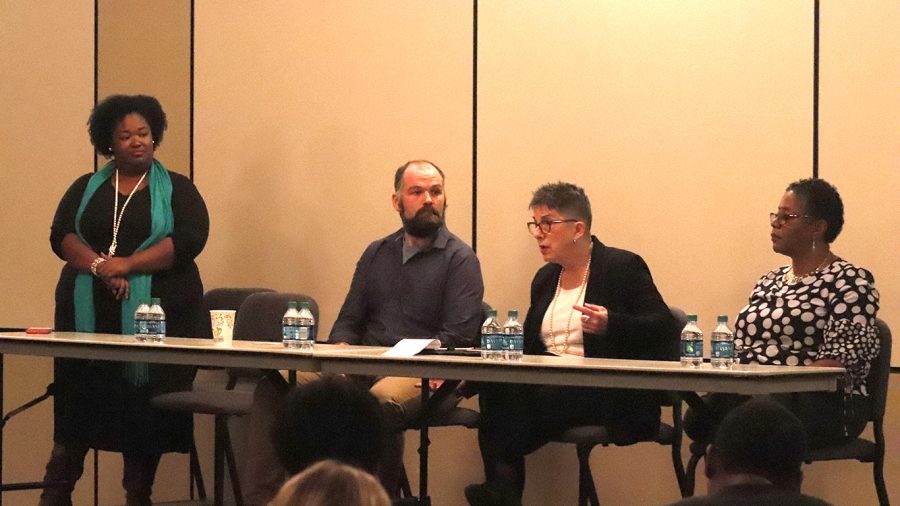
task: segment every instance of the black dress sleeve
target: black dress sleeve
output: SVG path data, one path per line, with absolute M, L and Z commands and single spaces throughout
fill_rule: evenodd
M 202 251 L 208 238 L 209 230 L 209 217 L 207 208 L 204 201 L 196 187 L 187 177 L 177 173 L 170 172 L 170 177 L 173 185 L 172 204 L 174 219 L 174 229 L 171 235 L 174 246 L 174 261 L 173 266 L 181 266 L 191 263 Z
M 616 309 L 610 308 L 606 339 L 620 340 L 617 345 L 618 349 L 626 350 L 627 358 L 636 358 L 656 360 L 677 360 L 678 335 L 680 330 L 677 323 L 654 283 L 647 264 L 639 255 L 629 253 L 615 257 L 616 265 L 607 271 L 614 277 L 609 281 L 617 300 Z
M 55 254 L 60 258 L 65 260 L 62 255 L 62 242 L 66 235 L 70 233 L 75 233 L 75 219 L 80 202 L 92 173 L 88 173 L 77 178 L 65 193 L 58 205 L 51 227 L 50 239 L 51 247 Z

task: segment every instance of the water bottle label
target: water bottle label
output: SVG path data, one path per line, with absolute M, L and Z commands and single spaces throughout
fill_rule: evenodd
M 299 336 L 299 327 L 292 325 L 283 325 L 283 340 L 297 340 Z
M 501 334 L 482 334 L 482 349 L 489 350 L 502 350 L 504 342 L 504 336 Z
M 159 333 L 160 323 L 158 320 L 150 320 L 146 322 L 146 334 L 156 335 Z
M 148 332 L 148 321 L 146 320 L 140 320 L 138 323 L 138 330 L 140 334 L 142 334 L 146 335 Z
M 681 340 L 681 357 L 702 357 L 703 351 L 703 341 L 693 341 Z
M 520 334 L 509 335 L 509 349 L 515 351 L 524 351 L 524 335 Z
M 314 326 L 299 326 L 299 334 L 298 339 L 306 341 L 315 341 L 315 334 L 316 334 Z
M 165 336 L 166 334 L 166 320 L 161 320 L 158 322 L 158 326 L 157 335 L 161 336 Z
M 712 341 L 711 357 L 718 359 L 729 359 L 733 358 L 734 352 L 734 342 L 729 340 L 729 341 Z

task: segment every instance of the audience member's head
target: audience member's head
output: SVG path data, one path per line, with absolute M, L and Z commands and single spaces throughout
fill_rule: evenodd
M 287 481 L 269 506 L 389 506 L 391 502 L 385 490 L 373 476 L 359 469 L 331 460 L 326 460 L 313 465 L 301 473 Z
M 319 460 L 331 459 L 355 466 L 370 472 L 375 472 L 385 444 L 385 432 L 381 409 L 377 400 L 366 388 L 347 378 L 339 376 L 325 376 L 320 379 L 301 385 L 289 393 L 274 424 L 272 438 L 282 464 L 290 474 L 296 474 Z
M 750 400 L 731 411 L 723 420 L 708 451 L 706 465 L 706 474 L 710 481 L 710 494 L 734 482 L 737 476 L 761 477 L 780 488 L 799 492 L 802 481 L 801 466 L 806 452 L 806 434 L 798 418 L 783 406 L 769 399 L 760 398 Z

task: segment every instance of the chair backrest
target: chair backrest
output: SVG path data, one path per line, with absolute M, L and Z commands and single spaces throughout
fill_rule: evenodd
M 871 368 L 867 382 L 867 388 L 872 404 L 872 420 L 879 422 L 883 419 L 886 408 L 887 396 L 890 374 L 890 367 L 892 343 L 892 338 L 890 329 L 886 323 L 880 319 L 876 319 L 876 325 L 879 331 L 880 347 L 880 354 L 872 361 Z
M 266 288 L 245 288 L 228 287 L 224 288 L 216 288 L 208 291 L 204 294 L 203 301 L 203 310 L 199 317 L 197 328 L 194 334 L 197 337 L 213 339 L 209 311 L 217 309 L 226 310 L 233 310 L 237 311 L 246 298 L 254 293 L 265 292 L 273 292 L 273 290 Z
M 674 306 L 669 306 L 669 309 L 672 316 L 676 323 L 677 329 L 675 331 L 679 336 L 681 331 L 687 323 L 687 315 L 681 308 Z M 667 359 L 673 361 L 680 360 L 680 343 L 678 339 L 675 339 L 670 350 L 670 357 Z
M 249 295 L 240 306 L 236 318 L 233 339 L 238 340 L 269 341 L 278 342 L 282 341 L 282 318 L 290 301 L 309 302 L 311 312 L 319 324 L 319 309 L 315 299 L 308 295 L 297 293 L 271 292 L 262 292 Z
M 687 324 L 687 316 L 685 312 L 681 308 L 674 306 L 669 306 L 670 311 L 673 317 L 678 323 L 679 327 L 682 328 Z

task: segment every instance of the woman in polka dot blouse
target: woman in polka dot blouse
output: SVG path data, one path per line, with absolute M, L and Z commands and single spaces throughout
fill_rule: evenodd
M 843 205 L 837 189 L 822 179 L 805 179 L 789 184 L 776 212 L 770 214 L 772 249 L 790 258 L 791 264 L 771 270 L 759 280 L 750 295 L 749 302 L 740 312 L 736 320 L 735 339 L 736 356 L 739 362 L 775 365 L 802 365 L 843 367 L 847 369 L 844 392 L 826 392 L 791 394 L 776 397 L 799 417 L 806 428 L 811 448 L 820 447 L 858 436 L 865 426 L 868 398 L 865 383 L 872 361 L 881 350 L 875 321 L 880 299 L 871 274 L 834 254 L 829 247 L 843 227 Z M 710 413 L 703 416 L 713 425 L 700 428 L 699 414 L 693 413 L 686 422 L 686 429 L 693 439 L 709 437 L 716 423 L 727 411 L 748 398 L 728 395 L 714 395 L 706 398 Z

